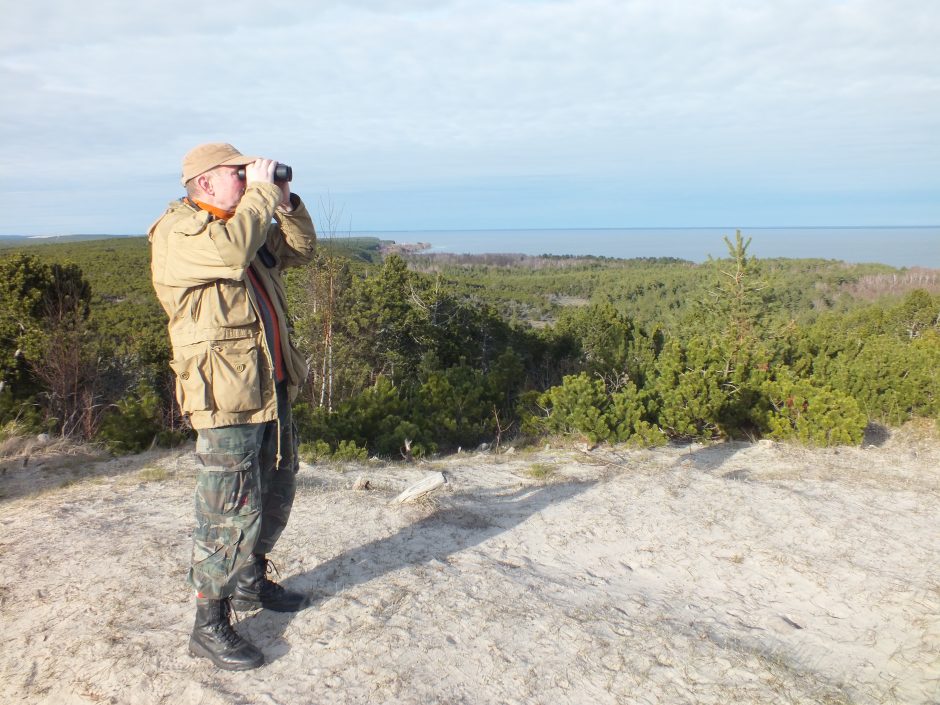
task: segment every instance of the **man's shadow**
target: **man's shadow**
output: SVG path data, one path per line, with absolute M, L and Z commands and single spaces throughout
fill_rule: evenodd
M 403 527 L 393 535 L 375 540 L 337 555 L 308 572 L 289 577 L 281 583 L 284 587 L 309 595 L 304 609 L 314 608 L 329 598 L 345 590 L 403 568 L 444 560 L 449 556 L 474 546 L 513 528 L 550 505 L 566 502 L 597 484 L 596 480 L 523 488 L 508 494 L 492 491 L 449 496 L 447 507 L 442 507 L 416 523 Z M 242 619 L 239 627 L 250 634 L 253 630 L 278 643 L 274 648 L 265 648 L 270 661 L 285 655 L 291 648 L 280 637 L 295 615 L 262 610 Z

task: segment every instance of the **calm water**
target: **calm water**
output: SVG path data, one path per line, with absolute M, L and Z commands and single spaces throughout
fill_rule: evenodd
M 724 257 L 728 253 L 722 237 L 734 240 L 735 228 L 658 228 L 654 229 L 594 229 L 373 231 L 356 234 L 375 236 L 400 243 L 429 242 L 432 246 L 431 252 L 472 253 L 498 253 L 595 255 L 621 258 L 644 257 L 674 257 L 700 262 L 711 256 Z M 897 227 L 741 228 L 742 236 L 752 238 L 749 253 L 761 258 L 785 257 L 835 259 L 853 263 L 874 262 L 900 267 L 918 266 L 940 268 L 940 226 L 923 227 Z

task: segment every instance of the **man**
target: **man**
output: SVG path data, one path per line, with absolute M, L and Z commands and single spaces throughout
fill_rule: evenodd
M 289 407 L 307 373 L 303 356 L 290 343 L 282 269 L 308 262 L 314 253 L 315 233 L 310 214 L 286 181 L 274 182 L 276 161 L 245 156 L 229 144 L 214 143 L 197 146 L 183 157 L 181 178 L 188 195 L 172 204 L 150 229 L 153 286 L 162 305 L 168 314 L 178 405 L 197 432 L 196 454 L 199 465 L 195 495 L 196 524 L 189 581 L 196 591 L 196 619 L 189 645 L 191 654 L 208 658 L 221 669 L 244 670 L 264 665 L 263 653 L 244 639 L 230 626 L 230 609 L 267 608 L 278 611 L 296 611 L 304 606 L 305 597 L 270 581 L 268 556 L 287 522 L 294 497 L 297 454 Z

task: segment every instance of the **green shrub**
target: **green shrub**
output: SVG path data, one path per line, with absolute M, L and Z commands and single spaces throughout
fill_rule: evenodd
M 720 420 L 728 401 L 728 392 L 722 385 L 726 377 L 724 362 L 711 342 L 703 337 L 693 337 L 685 345 L 674 339 L 667 341 L 657 362 L 656 369 L 657 375 L 651 384 L 651 412 L 660 428 L 673 437 L 682 438 L 711 439 L 722 435 Z
M 103 443 L 113 454 L 126 454 L 139 452 L 153 446 L 174 447 L 193 437 L 190 430 L 174 430 L 163 427 L 163 416 L 162 403 L 158 394 L 147 383 L 141 383 L 131 394 L 119 400 L 105 416 L 96 436 L 96 440 Z
M 833 387 L 851 395 L 871 418 L 897 426 L 915 416 L 939 416 L 940 411 L 940 336 L 932 330 L 913 340 L 904 341 L 889 335 L 879 335 L 864 340 L 856 349 L 845 351 L 817 366 L 814 377 L 821 377 Z
M 339 462 L 354 461 L 363 461 L 368 459 L 368 449 L 359 446 L 353 441 L 341 440 L 334 451 L 327 442 L 321 439 L 314 442 L 301 443 L 298 448 L 298 454 L 303 461 L 312 464 L 325 461 L 335 461 Z
M 417 394 L 418 418 L 421 423 L 421 429 L 416 424 L 410 438 L 434 439 L 440 444 L 448 447 L 473 446 L 492 434 L 494 401 L 489 392 L 483 372 L 474 369 L 463 363 L 451 368 L 428 373 Z
M 610 437 L 612 441 L 622 442 L 630 440 L 637 432 L 638 425 L 643 421 L 646 410 L 642 397 L 635 384 L 627 382 L 622 388 L 610 395 L 610 403 L 604 415 L 605 422 L 610 430 Z
M 142 383 L 134 392 L 118 401 L 105 417 L 100 427 L 96 438 L 105 444 L 109 451 L 116 454 L 125 454 L 139 452 L 146 449 L 156 442 L 157 437 L 162 429 L 162 422 L 159 396 L 151 389 Z
M 309 384 L 294 412 L 306 450 L 315 459 L 353 448 L 398 458 L 407 442 L 415 456 L 510 434 L 577 433 L 593 440 L 653 445 L 672 438 L 712 438 L 764 433 L 831 443 L 858 433 L 820 430 L 857 425 L 840 395 L 852 398 L 867 417 L 893 425 L 921 415 L 940 419 L 940 303 L 933 280 L 883 266 L 804 260 L 757 260 L 748 253 L 750 241 L 739 233 L 727 239 L 728 257 L 701 265 L 675 260 L 608 260 L 604 258 L 522 258 L 495 256 L 448 262 L 447 257 L 387 258 L 383 266 L 371 267 L 372 255 L 353 262 L 333 253 L 288 274 L 288 293 L 296 320 L 294 341 L 312 363 Z M 146 238 L 27 248 L 30 253 L 7 252 L 0 263 L 0 424 L 15 420 L 30 432 L 63 432 L 66 419 L 86 419 L 76 433 L 94 433 L 99 405 L 110 405 L 99 438 L 117 453 L 177 442 L 186 436 L 161 427 L 170 420 L 136 384 L 164 377 L 169 350 L 164 317 L 148 279 Z M 51 385 L 51 352 L 73 352 L 74 374 L 59 375 L 69 386 L 80 380 L 81 396 Z M 799 379 L 807 385 L 807 413 L 785 405 Z M 153 384 L 167 410 L 173 385 Z
M 608 404 L 608 398 L 603 381 L 599 379 L 592 379 L 585 373 L 565 376 L 561 385 L 550 388 L 540 398 L 540 404 L 550 412 L 544 422 L 545 428 L 551 432 L 571 433 L 576 432 L 584 435 L 594 444 L 608 439 L 612 433 L 603 411 Z
M 639 447 L 654 447 L 664 445 L 667 441 L 667 436 L 660 427 L 651 423 L 647 419 L 646 394 L 638 389 L 632 382 L 628 382 L 620 389 L 610 395 L 610 403 L 604 416 L 611 431 L 610 441 L 622 442 Z
M 52 427 L 44 422 L 42 411 L 36 402 L 32 399 L 16 400 L 8 387 L 0 391 L 0 424 L 5 429 L 9 428 L 9 435 L 25 435 L 51 431 Z M 1 431 L 0 440 L 4 440 Z
M 308 442 L 299 444 L 298 453 L 301 459 L 306 462 L 312 464 L 329 459 L 332 454 L 332 450 L 329 444 L 322 440 L 318 440 L 312 443 Z
M 769 402 L 769 409 L 763 415 L 763 430 L 768 437 L 778 440 L 795 440 L 805 444 L 825 446 L 840 445 L 858 445 L 862 441 L 867 418 L 853 398 L 844 393 L 808 380 L 785 377 L 781 379 L 766 382 L 763 391 Z
M 666 434 L 661 428 L 646 421 L 641 420 L 636 423 L 634 429 L 633 433 L 627 440 L 627 444 L 633 446 L 650 448 L 665 445 L 668 441 Z
M 543 394 L 532 388 L 521 393 L 516 401 L 515 411 L 519 424 L 519 430 L 522 436 L 533 437 L 538 437 L 547 432 L 547 410 L 539 404 Z
M 351 441 L 340 441 L 332 456 L 333 461 L 364 461 L 368 459 L 368 452 L 366 448 L 357 446 L 355 442 Z

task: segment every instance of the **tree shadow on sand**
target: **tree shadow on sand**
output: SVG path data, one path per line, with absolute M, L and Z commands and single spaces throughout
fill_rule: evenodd
M 447 507 L 441 507 L 425 518 L 402 528 L 393 535 L 372 541 L 338 555 L 307 572 L 290 577 L 280 583 L 290 589 L 309 595 L 305 608 L 314 607 L 338 593 L 400 569 L 444 560 L 449 556 L 477 545 L 516 526 L 551 505 L 566 502 L 597 484 L 596 480 L 582 482 L 560 483 L 520 489 L 514 492 L 486 491 L 450 496 Z M 290 650 L 279 638 L 295 615 L 262 610 L 242 619 L 241 623 L 249 631 L 255 628 L 269 639 L 273 638 L 281 643 L 268 649 L 269 660 L 278 658 Z
M 57 439 L 45 446 L 26 446 L 7 455 L 0 454 L 0 507 L 5 502 L 25 497 L 34 496 L 78 483 L 129 475 L 151 467 L 167 479 L 176 479 L 191 481 L 195 471 L 185 461 L 191 454 L 192 445 L 170 450 L 166 449 L 156 449 L 133 455 L 113 457 L 99 448 L 75 444 L 65 439 Z
M 676 468 L 694 470 L 716 475 L 728 480 L 744 480 L 749 479 L 751 472 L 748 468 L 738 468 L 725 472 L 725 466 L 740 452 L 751 449 L 756 445 L 752 442 L 740 441 L 724 441 L 705 445 L 687 444 L 687 448 L 684 452 L 677 456 L 672 466 Z

